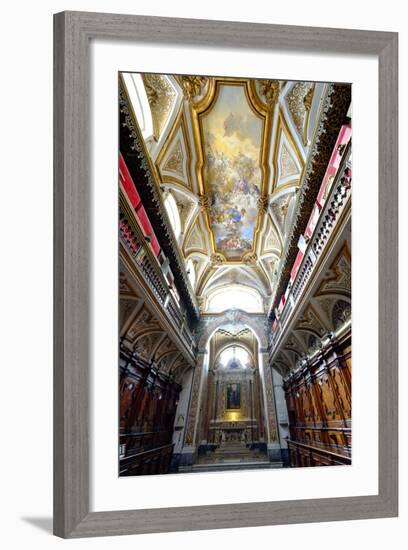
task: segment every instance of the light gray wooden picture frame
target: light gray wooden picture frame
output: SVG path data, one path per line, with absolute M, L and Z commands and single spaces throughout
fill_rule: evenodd
M 54 15 L 54 369 L 54 532 L 63 538 L 192 530 L 385 517 L 396 517 L 398 508 L 397 373 L 397 281 L 398 103 L 398 33 L 290 26 L 78 12 L 65 12 Z M 90 364 L 89 339 L 90 281 L 89 221 L 91 208 L 89 173 L 90 145 L 89 85 L 90 73 L 90 40 L 95 38 L 138 41 L 160 44 L 184 44 L 249 49 L 301 51 L 372 55 L 378 57 L 379 69 L 379 312 L 379 494 L 370 496 L 152 509 L 97 512 L 90 512 L 89 416 Z

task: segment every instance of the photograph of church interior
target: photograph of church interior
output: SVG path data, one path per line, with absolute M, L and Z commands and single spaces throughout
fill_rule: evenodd
M 351 465 L 351 84 L 207 76 L 119 73 L 119 155 L 119 439 L 118 460 L 120 476 L 274 468 Z

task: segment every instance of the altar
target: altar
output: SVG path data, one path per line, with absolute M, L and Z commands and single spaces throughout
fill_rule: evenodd
M 255 439 L 256 435 L 256 424 L 250 420 L 245 421 L 235 422 L 212 422 L 210 428 L 213 437 L 212 440 L 219 446 L 223 446 L 240 443 L 247 444 L 252 443 Z

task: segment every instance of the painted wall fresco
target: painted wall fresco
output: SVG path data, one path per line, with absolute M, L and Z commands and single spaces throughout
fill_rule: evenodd
M 248 104 L 243 86 L 231 85 L 221 85 L 215 105 L 202 120 L 205 159 L 204 174 L 204 181 L 210 201 L 209 215 L 217 252 L 221 252 L 229 260 L 239 259 L 252 249 L 255 229 L 257 224 L 258 210 L 257 203 L 261 190 L 262 174 L 260 166 L 260 156 L 262 133 L 262 120 L 255 115 Z

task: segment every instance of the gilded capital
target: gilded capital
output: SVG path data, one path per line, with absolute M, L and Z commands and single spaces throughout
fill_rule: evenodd
M 257 263 L 258 257 L 257 259 L 257 254 L 254 252 L 250 252 L 246 254 L 243 259 L 243 262 L 248 265 L 253 265 Z
M 209 207 L 209 198 L 207 195 L 203 194 L 199 194 L 198 197 L 198 204 L 201 211 L 206 211 Z
M 261 95 L 264 99 L 267 105 L 271 106 L 277 103 L 279 96 L 280 85 L 278 80 L 259 80 L 259 91 Z
M 202 94 L 202 88 L 204 88 L 207 82 L 208 78 L 201 76 L 191 76 L 181 75 L 179 79 L 182 88 L 183 94 L 186 100 L 191 101 L 196 97 Z
M 212 267 L 223 264 L 225 261 L 225 259 L 223 255 L 217 253 L 213 253 L 210 258 L 211 265 Z
M 266 212 L 268 208 L 269 201 L 269 197 L 266 195 L 262 195 L 258 198 L 257 202 L 257 206 L 261 211 Z

